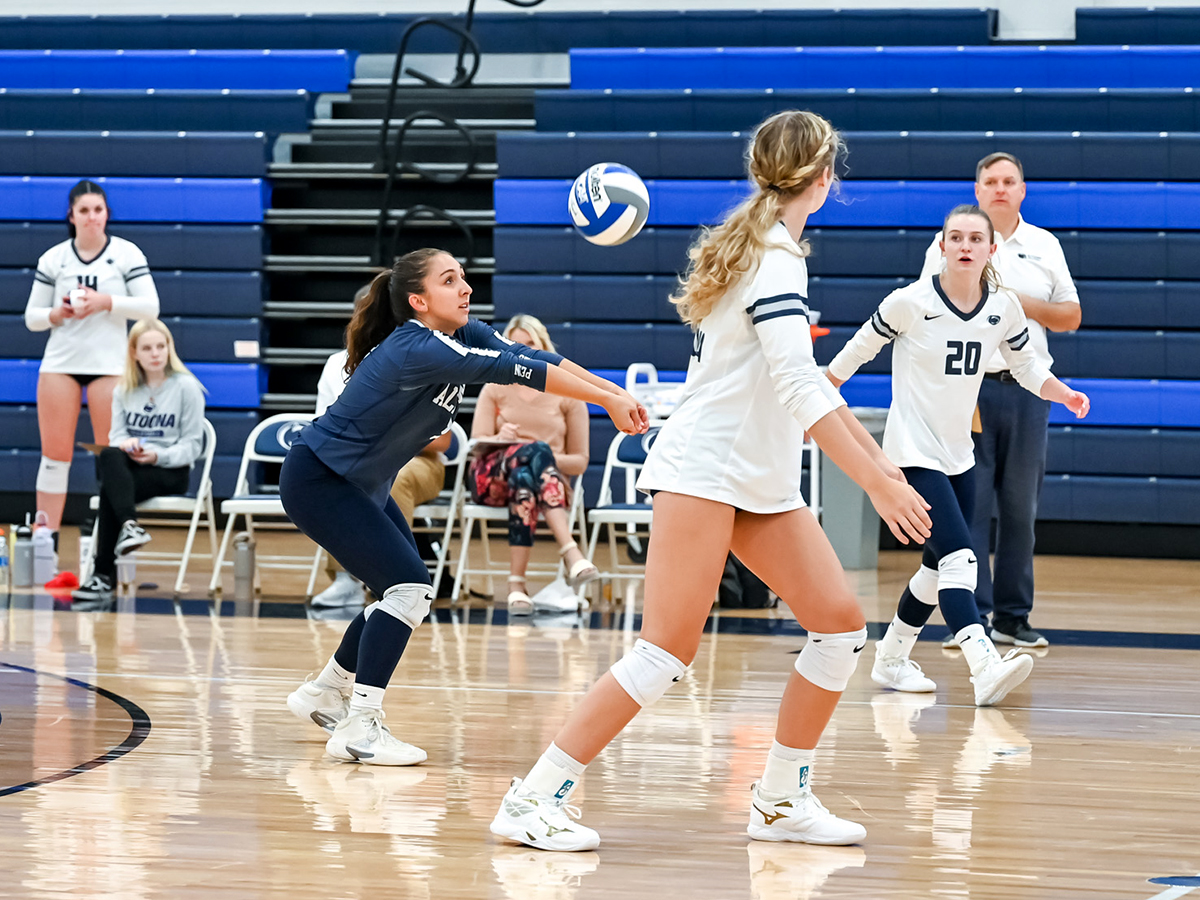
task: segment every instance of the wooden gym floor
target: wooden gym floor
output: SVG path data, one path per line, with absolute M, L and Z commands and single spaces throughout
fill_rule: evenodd
M 716 614 L 692 672 L 592 765 L 576 799 L 604 841 L 597 853 L 549 854 L 499 842 L 486 829 L 511 776 L 524 774 L 584 689 L 627 649 L 635 635 L 619 608 L 602 600 L 584 617 L 556 616 L 509 624 L 504 610 L 482 600 L 439 612 L 415 633 L 386 698 L 387 721 L 398 735 L 429 750 L 423 766 L 393 770 L 332 762 L 323 756 L 323 732 L 292 717 L 282 701 L 306 673 L 320 668 L 337 643 L 348 615 L 313 619 L 300 601 L 305 575 L 271 575 L 263 603 L 210 605 L 198 587 L 178 603 L 151 587 L 120 597 L 113 612 L 81 612 L 41 592 L 0 597 L 0 895 L 6 898 L 343 898 L 666 898 L 1139 898 L 1174 900 L 1200 885 L 1200 690 L 1200 562 L 1041 557 L 1034 623 L 1054 640 L 1025 684 L 996 709 L 974 709 L 962 655 L 923 640 L 913 655 L 939 684 L 937 695 L 901 695 L 876 689 L 864 659 L 822 743 L 814 776 L 818 795 L 832 810 L 867 824 L 862 847 L 830 848 L 750 842 L 745 835 L 750 783 L 758 777 L 771 738 L 778 695 L 803 637 L 783 610 Z M 849 573 L 872 623 L 887 622 L 917 556 L 887 552 L 878 571 Z M 300 539 L 280 535 L 268 539 L 307 553 Z

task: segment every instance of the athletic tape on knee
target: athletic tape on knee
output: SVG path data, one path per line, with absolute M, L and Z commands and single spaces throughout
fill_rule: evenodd
M 936 606 L 938 602 L 939 575 L 938 571 L 922 565 L 910 580 L 909 589 L 915 598 L 922 603 L 931 606 Z
M 968 548 L 956 551 L 941 558 L 939 562 L 938 589 L 963 589 L 974 592 L 977 585 L 977 565 L 976 556 L 973 550 Z
M 388 587 L 379 603 L 379 609 L 397 618 L 415 630 L 429 613 L 432 596 L 432 586 L 421 583 L 403 583 Z
M 40 462 L 35 486 L 37 491 L 55 494 L 65 494 L 68 490 L 68 479 L 71 461 L 61 461 L 42 456 Z
M 863 628 L 853 632 L 837 633 L 819 633 L 810 631 L 807 642 L 796 659 L 795 667 L 797 672 L 817 687 L 833 692 L 843 692 L 856 668 L 859 657 L 867 642 L 867 630 Z
M 638 639 L 631 651 L 615 663 L 610 670 L 622 689 L 643 708 L 650 706 L 659 700 L 671 685 L 685 675 L 688 668 L 673 655 L 659 647 L 642 639 Z

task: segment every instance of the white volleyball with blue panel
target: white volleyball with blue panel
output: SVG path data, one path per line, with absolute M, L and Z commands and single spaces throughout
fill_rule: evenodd
M 590 167 L 577 177 L 571 189 L 568 204 L 570 215 L 577 230 L 589 242 L 603 246 L 614 246 L 624 243 L 638 234 L 647 221 L 650 202 L 646 185 L 632 169 L 617 163 L 599 163 Z

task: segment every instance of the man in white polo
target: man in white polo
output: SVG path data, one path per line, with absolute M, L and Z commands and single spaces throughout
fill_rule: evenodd
M 974 434 L 976 497 L 972 536 L 980 561 L 976 597 L 981 617 L 992 616 L 992 640 L 1024 647 L 1047 647 L 1048 641 L 1028 624 L 1034 596 L 1033 559 L 1036 510 L 1045 470 L 1050 403 L 1020 388 L 998 352 L 988 363 L 979 398 L 981 432 Z M 1026 191 L 1021 162 L 1011 154 L 999 152 L 988 155 L 977 164 L 975 191 L 978 205 L 993 219 L 998 247 L 993 262 L 1002 283 L 1018 294 L 1029 322 L 1030 344 L 1048 369 L 1052 363 L 1045 331 L 1065 332 L 1079 328 L 1082 308 L 1059 242 L 1050 232 L 1027 223 L 1019 213 Z M 927 253 L 921 278 L 930 277 L 941 270 L 940 232 Z M 993 573 L 987 564 L 993 513 L 998 519 Z

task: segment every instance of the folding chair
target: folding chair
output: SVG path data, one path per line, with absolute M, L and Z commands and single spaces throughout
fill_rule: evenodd
M 506 524 L 508 519 L 508 506 L 496 507 L 470 502 L 464 490 L 460 517 L 462 524 L 460 534 L 461 544 L 452 593 L 452 602 L 457 602 L 465 582 L 470 588 L 468 575 L 487 575 L 487 593 L 494 595 L 494 576 L 507 577 L 510 571 L 509 559 L 494 560 L 490 552 L 489 527 L 499 523 Z M 572 501 L 568 511 L 568 519 L 573 537 L 582 545 L 586 537 L 586 526 L 584 515 L 582 474 L 572 482 Z M 479 523 L 485 561 L 482 567 L 474 568 L 469 565 L 469 551 L 476 521 Z M 526 574 L 554 578 L 566 571 L 561 559 L 553 566 L 531 563 Z M 472 441 L 468 446 L 468 455 L 476 442 Z
M 639 526 L 649 528 L 652 516 L 651 504 L 638 501 L 635 482 L 659 429 L 651 428 L 645 435 L 617 434 L 609 445 L 601 483 L 599 502 L 587 516 L 591 529 L 587 552 L 588 559 L 596 564 L 595 554 L 601 525 L 607 525 L 611 569 L 601 569 L 601 578 L 644 578 L 643 566 L 621 563 L 618 556 L 616 538 L 617 527 L 624 524 L 627 538 L 637 538 Z M 624 479 L 624 502 L 614 502 L 612 487 L 613 475 L 620 471 Z
M 459 512 L 459 507 L 464 492 L 468 439 L 462 427 L 453 421 L 449 429 L 452 436 L 451 446 L 445 454 L 447 475 L 453 473 L 451 480 L 452 487 L 441 491 L 438 497 L 414 509 L 413 532 L 440 536 L 435 560 L 426 562 L 431 574 L 434 596 L 436 597 L 446 566 L 449 554 L 449 544 Z M 307 591 L 308 598 L 312 597 L 315 586 L 315 575 L 323 562 L 325 550 L 318 546 L 313 564 L 313 576 L 310 580 Z M 428 526 L 417 524 L 422 519 L 445 523 L 441 525 Z
M 235 486 L 234 495 L 221 503 L 220 511 L 228 517 L 219 550 L 215 559 L 209 589 L 210 595 L 220 591 L 222 570 L 238 516 L 245 516 L 246 532 L 254 535 L 254 517 L 287 518 L 276 485 L 261 485 L 256 478 L 252 486 L 249 476 L 250 464 L 281 464 L 295 437 L 314 416 L 310 413 L 286 413 L 271 416 L 259 423 L 247 437 Z M 310 570 L 309 593 L 316 576 L 316 561 L 307 556 L 264 555 L 260 553 L 256 555 L 254 582 L 256 591 L 260 589 L 258 568 L 268 568 Z
M 167 551 L 138 550 L 136 556 L 139 564 L 151 567 L 179 565 L 174 587 L 175 597 L 182 593 L 197 530 L 203 516 L 209 534 L 210 544 L 209 559 L 214 558 L 217 552 L 217 541 L 211 471 L 216 442 L 215 428 L 208 419 L 203 419 L 204 442 L 201 457 L 202 465 L 197 490 L 193 493 L 155 497 L 137 504 L 136 509 L 139 513 L 164 513 L 190 515 L 189 527 L 182 555 Z M 91 573 L 93 557 L 89 556 L 87 560 L 80 560 L 81 580 L 85 582 Z M 91 511 L 99 510 L 99 496 L 92 496 L 89 504 Z M 96 546 L 98 522 L 93 526 L 92 547 Z

